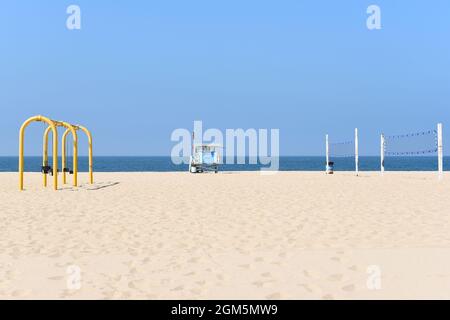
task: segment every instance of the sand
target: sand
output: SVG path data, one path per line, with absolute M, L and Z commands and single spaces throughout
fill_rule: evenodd
M 439 182 L 435 173 L 387 173 L 382 177 L 377 173 L 362 173 L 359 178 L 350 173 L 338 173 L 331 177 L 318 172 L 282 172 L 268 176 L 254 172 L 209 174 L 169 173 L 96 173 L 96 185 L 88 186 L 85 173 L 78 177 L 83 186 L 75 189 L 68 186 L 57 192 L 41 188 L 41 175 L 27 173 L 25 179 L 26 192 L 17 191 L 17 173 L 0 173 L 0 299 L 321 299 L 450 299 L 450 174 Z

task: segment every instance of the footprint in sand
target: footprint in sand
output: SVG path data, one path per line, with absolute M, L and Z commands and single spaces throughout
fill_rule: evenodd
M 51 258 L 57 258 L 61 257 L 61 254 L 59 253 L 55 253 L 51 255 L 48 256 Z
M 329 259 L 335 262 L 340 262 L 341 260 L 341 258 L 339 257 L 333 256 L 335 257 L 332 257 Z
M 102 294 L 103 295 L 102 299 L 110 300 L 114 298 L 114 292 L 112 291 L 103 291 Z M 64 298 L 64 296 L 61 296 L 61 298 Z
M 173 291 L 179 291 L 184 290 L 184 286 L 178 286 L 172 289 L 170 290 Z
M 199 261 L 199 257 L 193 257 L 189 259 L 188 262 L 191 263 L 195 263 Z
M 137 269 L 133 267 L 134 268 L 132 268 L 129 270 L 130 274 L 136 274 L 137 273 Z
M 225 274 L 217 274 L 216 277 L 219 281 L 220 280 L 225 281 L 229 279 L 229 277 Z
M 351 265 L 353 266 L 348 267 L 349 270 L 354 271 L 356 272 L 358 269 L 359 268 L 355 265 Z
M 264 282 L 262 281 L 256 281 L 252 283 L 254 285 L 259 288 L 263 287 L 264 286 Z
M 151 259 L 148 257 L 147 257 L 142 260 L 142 264 L 148 264 L 146 263 L 150 262 Z
M 302 287 L 310 293 L 314 293 L 314 290 L 307 284 L 302 283 L 298 285 L 301 287 Z
M 189 291 L 195 295 L 202 295 L 204 292 L 204 290 L 198 289 L 192 289 Z
M 303 273 L 307 278 L 316 279 L 318 279 L 320 277 L 319 274 L 315 273 L 316 272 L 304 270 Z
M 350 285 L 349 285 L 342 287 L 342 291 L 343 290 L 347 292 L 353 292 L 355 290 L 355 286 L 352 284 Z
M 343 274 L 332 274 L 334 275 L 330 275 L 328 278 L 329 281 L 341 281 L 343 278 Z
M 271 294 L 267 296 L 266 295 L 266 299 L 271 300 L 277 300 L 281 299 L 281 293 L 277 292 L 272 294 Z

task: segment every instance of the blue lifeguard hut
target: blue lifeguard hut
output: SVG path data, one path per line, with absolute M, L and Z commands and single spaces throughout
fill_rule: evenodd
M 189 172 L 193 173 L 212 172 L 218 173 L 218 171 L 220 160 L 219 150 L 222 146 L 215 144 L 193 144 L 193 153 L 190 158 Z

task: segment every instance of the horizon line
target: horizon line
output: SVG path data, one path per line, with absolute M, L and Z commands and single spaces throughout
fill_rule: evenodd
M 166 157 L 170 158 L 172 156 L 168 155 L 94 155 L 94 159 L 96 157 Z M 326 155 L 279 155 L 279 157 L 326 157 Z M 437 157 L 437 155 L 405 155 L 404 157 L 415 157 L 413 156 L 422 157 Z M 0 158 L 13 158 L 13 157 L 17 158 L 20 156 L 16 155 L 0 155 Z M 359 155 L 359 157 L 380 157 L 380 155 Z M 26 155 L 23 157 L 42 157 L 42 155 Z M 88 155 L 78 155 L 78 157 L 88 157 Z M 389 157 L 401 157 L 403 156 L 386 156 Z M 450 157 L 450 155 L 444 155 L 444 157 Z M 268 157 L 273 157 L 275 156 L 268 155 Z M 249 156 L 245 156 L 245 158 L 250 158 Z M 353 158 L 351 157 L 344 157 L 347 158 Z M 49 155 L 49 158 L 51 158 L 51 155 Z M 61 158 L 61 155 L 57 156 Z M 259 156 L 255 157 L 253 158 L 258 158 Z M 73 156 L 68 156 L 69 158 Z M 339 158 L 341 157 L 337 157 L 335 158 Z

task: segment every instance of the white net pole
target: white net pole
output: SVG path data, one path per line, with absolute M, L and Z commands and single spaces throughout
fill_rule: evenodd
M 329 159 L 329 137 L 327 133 L 326 135 L 326 173 L 328 173 Z
M 358 129 L 355 129 L 354 135 L 354 139 L 349 141 L 337 142 L 330 142 L 328 134 L 326 137 L 326 144 L 327 164 L 329 163 L 331 157 L 331 163 L 334 163 L 334 158 L 338 159 L 345 158 L 355 158 L 355 169 L 346 169 L 349 171 L 355 170 L 357 176 L 359 172 L 358 141 Z M 333 171 L 331 169 L 326 171 Z
M 380 152 L 381 157 L 381 173 L 383 174 L 385 170 L 384 164 L 385 158 L 385 141 L 384 134 L 381 134 Z
M 358 177 L 359 173 L 359 157 L 358 134 L 358 130 L 359 129 L 355 128 L 355 166 L 356 174 Z

